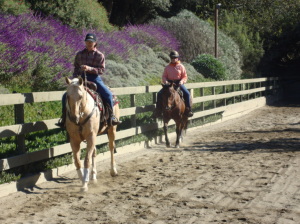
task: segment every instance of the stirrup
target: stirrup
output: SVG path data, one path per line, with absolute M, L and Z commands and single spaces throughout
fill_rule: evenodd
M 115 117 L 115 116 L 111 116 L 109 119 L 109 126 L 112 126 L 119 125 L 123 122 L 119 120 Z
M 188 117 L 192 117 L 194 115 L 192 111 L 189 111 L 187 114 Z
M 54 124 L 57 126 L 61 128 L 65 128 L 65 123 L 61 117 L 58 122 Z
M 159 118 L 159 119 L 163 118 L 162 111 L 157 111 L 156 109 L 151 116 L 153 118 Z

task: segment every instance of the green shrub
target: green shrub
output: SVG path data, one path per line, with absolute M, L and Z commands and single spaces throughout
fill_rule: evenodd
M 0 0 L 0 11 L 1 11 L 8 14 L 19 15 L 24 13 L 28 13 L 30 10 L 25 1 L 21 0 Z
M 220 28 L 228 35 L 233 38 L 234 41 L 238 44 L 243 57 L 243 67 L 242 67 L 244 71 L 250 71 L 246 74 L 249 74 L 256 71 L 257 66 L 264 53 L 263 47 L 263 43 L 260 37 L 258 32 L 253 33 L 249 29 L 242 21 L 244 16 L 242 13 L 235 11 L 228 13 L 225 11 L 224 17 L 220 21 Z M 238 23 L 235 21 L 241 21 Z
M 202 54 L 195 58 L 193 62 L 191 63 L 197 71 L 203 74 L 205 78 L 211 78 L 215 80 L 225 80 L 226 78 L 225 68 L 224 67 L 220 61 L 219 61 L 211 55 L 207 54 Z
M 61 20 L 64 24 L 68 24 L 73 28 L 92 28 L 107 31 L 115 28 L 109 24 L 106 9 L 105 11 L 104 7 L 95 0 L 28 0 L 31 4 L 32 9 L 36 12 L 40 12 L 47 16 L 53 16 Z
M 13 181 L 16 181 L 20 179 L 21 177 L 21 175 L 16 175 L 13 173 L 12 173 L 1 171 L 0 176 L 0 184 L 9 183 Z
M 214 27 L 207 22 L 200 19 L 195 15 L 187 10 L 184 10 L 177 15 L 168 19 L 162 18 L 158 18 L 150 22 L 152 24 L 159 25 L 174 35 L 175 38 L 181 43 L 180 48 L 181 59 L 185 61 L 190 62 L 194 60 L 198 55 L 203 54 L 209 54 L 214 55 L 215 44 L 214 41 Z M 242 71 L 241 69 L 242 63 L 242 58 L 240 50 L 238 45 L 234 42 L 232 38 L 220 31 L 218 33 L 218 50 L 219 59 L 223 64 L 226 70 L 226 75 L 228 79 L 240 79 Z
M 140 47 L 139 57 L 133 58 L 128 59 L 125 63 L 110 60 L 106 60 L 106 72 L 102 77 L 104 81 L 108 86 L 113 87 L 133 86 L 154 85 L 159 85 L 161 82 L 161 78 L 165 67 L 170 61 L 168 54 L 170 52 L 155 52 L 150 48 L 142 44 Z M 204 79 L 202 75 L 198 72 L 188 63 L 184 63 L 189 78 L 188 82 L 194 82 L 199 81 Z

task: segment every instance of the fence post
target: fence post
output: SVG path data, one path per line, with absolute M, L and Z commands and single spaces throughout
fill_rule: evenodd
M 212 88 L 212 95 L 216 95 L 216 88 L 214 85 Z M 214 108 L 218 107 L 216 105 L 216 100 L 214 100 L 213 103 Z
M 223 86 L 223 94 L 226 94 L 226 86 L 227 85 Z M 225 107 L 227 103 L 226 104 L 226 99 L 225 97 L 223 101 L 224 105 Z
M 130 101 L 131 107 L 135 107 L 136 106 L 135 99 L 135 94 L 130 94 Z M 131 116 L 131 125 L 132 127 L 136 127 L 136 114 L 132 115 Z
M 201 102 L 200 106 L 200 110 L 203 111 L 205 110 L 204 102 Z M 204 88 L 200 88 L 200 96 L 204 96 Z M 202 117 L 202 121 L 204 125 L 205 122 L 205 117 Z
M 235 85 L 233 83 L 232 88 L 232 92 L 235 92 Z M 233 104 L 235 104 L 236 103 L 235 96 L 233 98 Z
M 18 105 L 14 105 L 14 112 L 15 120 L 15 124 L 23 124 L 24 122 L 24 104 L 16 104 Z M 24 153 L 26 152 L 25 141 L 25 135 L 23 134 L 21 134 L 16 136 L 16 147 L 18 151 Z
M 240 84 L 240 91 L 243 91 L 245 89 L 243 87 L 245 86 L 242 84 Z M 240 102 L 243 102 L 243 95 L 240 95 Z

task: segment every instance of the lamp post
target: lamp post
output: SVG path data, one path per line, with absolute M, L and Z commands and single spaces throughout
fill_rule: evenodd
M 218 10 L 220 9 L 221 5 L 221 3 L 217 3 L 219 4 L 216 4 L 215 9 L 215 58 L 218 58 L 218 40 L 217 36 L 218 32 L 217 33 L 218 29 Z

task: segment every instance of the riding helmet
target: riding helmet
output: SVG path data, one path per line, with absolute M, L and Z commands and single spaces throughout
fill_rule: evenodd
M 177 51 L 173 50 L 174 51 L 171 51 L 169 56 L 171 57 L 169 58 L 178 58 L 179 57 L 179 53 Z

